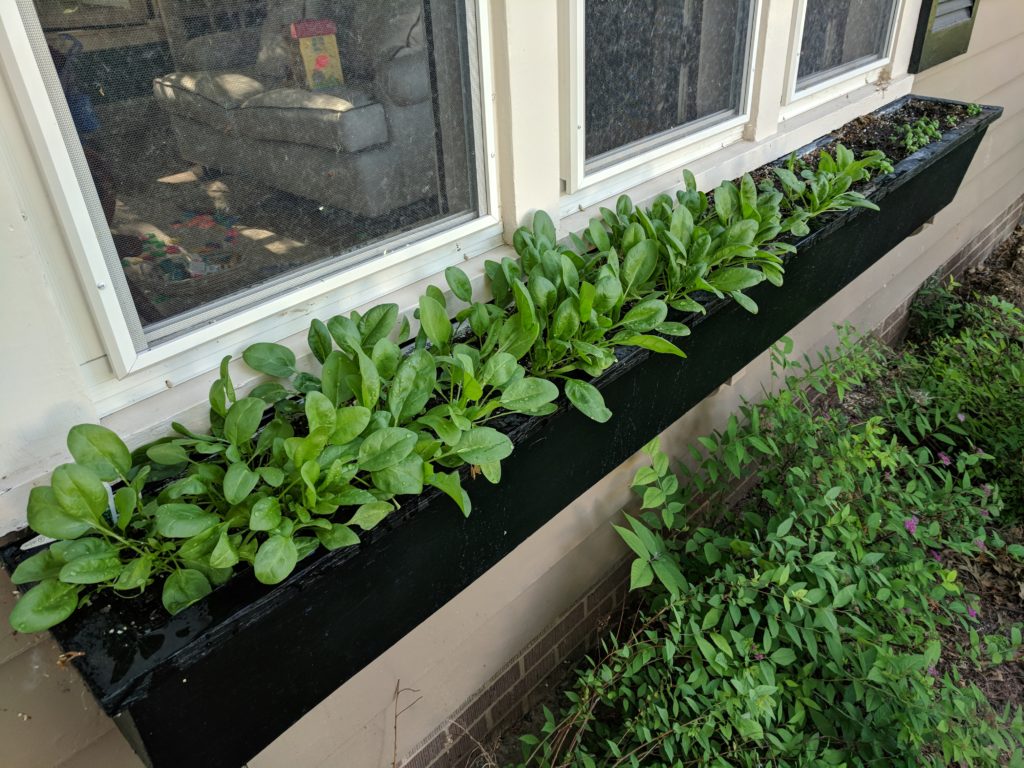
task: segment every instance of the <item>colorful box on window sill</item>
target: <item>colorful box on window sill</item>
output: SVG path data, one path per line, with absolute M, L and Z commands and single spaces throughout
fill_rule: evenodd
M 333 21 L 326 19 L 308 19 L 291 23 L 290 31 L 291 38 L 296 41 L 296 65 L 294 69 L 294 77 L 299 84 L 313 90 L 339 86 L 345 83 L 336 38 L 336 26 Z

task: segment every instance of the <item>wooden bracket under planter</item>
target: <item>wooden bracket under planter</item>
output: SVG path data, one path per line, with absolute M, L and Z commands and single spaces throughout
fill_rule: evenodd
M 761 309 L 755 317 L 733 302 L 714 302 L 704 316 L 683 318 L 694 332 L 683 344 L 687 360 L 634 348 L 620 351 L 620 362 L 595 382 L 615 416 L 601 425 L 566 405 L 546 418 L 509 418 L 506 425 L 517 449 L 504 463 L 501 485 L 466 480 L 475 508 L 466 520 L 447 498 L 434 491 L 410 501 L 358 547 L 309 557 L 284 583 L 270 589 L 248 574 L 240 575 L 182 614 L 167 616 L 156 599 L 116 600 L 78 612 L 51 631 L 64 650 L 85 653 L 74 662 L 106 712 L 110 713 L 144 761 L 151 766 L 241 766 L 316 705 L 475 580 L 600 479 L 717 388 L 952 201 L 988 125 L 1002 113 L 1000 108 L 986 107 L 935 142 L 897 164 L 895 172 L 877 180 L 866 193 L 882 207 L 880 213 L 855 207 L 797 242 L 798 254 L 786 263 L 785 285 L 778 289 L 765 282 L 748 292 Z M 14 544 L 1 553 L 9 568 L 21 555 Z M 898 109 L 909 96 L 879 111 Z

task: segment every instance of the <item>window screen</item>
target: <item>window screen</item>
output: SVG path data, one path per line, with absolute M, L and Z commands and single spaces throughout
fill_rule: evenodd
M 751 0 L 585 0 L 585 151 L 588 162 L 613 160 L 624 152 L 632 153 L 649 144 L 657 144 L 741 113 L 742 108 L 747 57 L 750 46 Z
M 798 91 L 832 78 L 840 74 L 885 57 L 897 0 L 807 0 L 800 50 L 797 85 Z
M 381 249 L 478 214 L 476 160 L 466 0 L 56 0 L 36 0 L 21 5 L 27 20 L 73 160 L 77 160 L 112 269 L 117 271 L 125 308 L 146 342 L 184 330 L 379 253 Z

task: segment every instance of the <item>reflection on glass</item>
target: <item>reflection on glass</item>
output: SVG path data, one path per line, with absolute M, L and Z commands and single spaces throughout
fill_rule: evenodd
M 52 91 L 63 95 L 86 160 L 142 325 L 150 327 L 282 276 L 328 262 L 344 264 L 344 255 L 381 239 L 476 208 L 476 177 L 463 14 L 459 0 L 159 0 L 34 0 L 59 83 Z
M 798 71 L 798 88 L 804 88 L 870 62 L 884 57 L 896 0 L 807 0 Z
M 694 129 L 741 112 L 751 13 L 751 0 L 586 0 L 585 32 L 586 156 L 588 160 L 634 143 L 670 132 L 671 139 L 683 125 Z

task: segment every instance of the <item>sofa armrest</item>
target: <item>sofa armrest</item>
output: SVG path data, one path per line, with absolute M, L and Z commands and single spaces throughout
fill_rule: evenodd
M 393 56 L 381 61 L 377 67 L 375 78 L 377 89 L 383 99 L 398 106 L 406 106 L 426 101 L 431 98 L 431 89 L 429 67 L 426 50 L 405 48 L 397 50 Z
M 188 41 L 184 46 L 180 69 L 188 71 L 207 71 L 237 69 L 252 66 L 256 60 L 256 52 L 259 48 L 259 31 L 254 29 L 243 29 L 207 34 Z
M 264 92 L 246 101 L 234 114 L 239 134 L 248 138 L 314 146 L 337 152 L 355 153 L 386 143 L 390 137 L 383 105 L 372 101 L 358 89 L 344 87 L 335 91 L 344 95 L 338 96 L 325 92 L 318 93 L 296 88 L 282 88 Z

